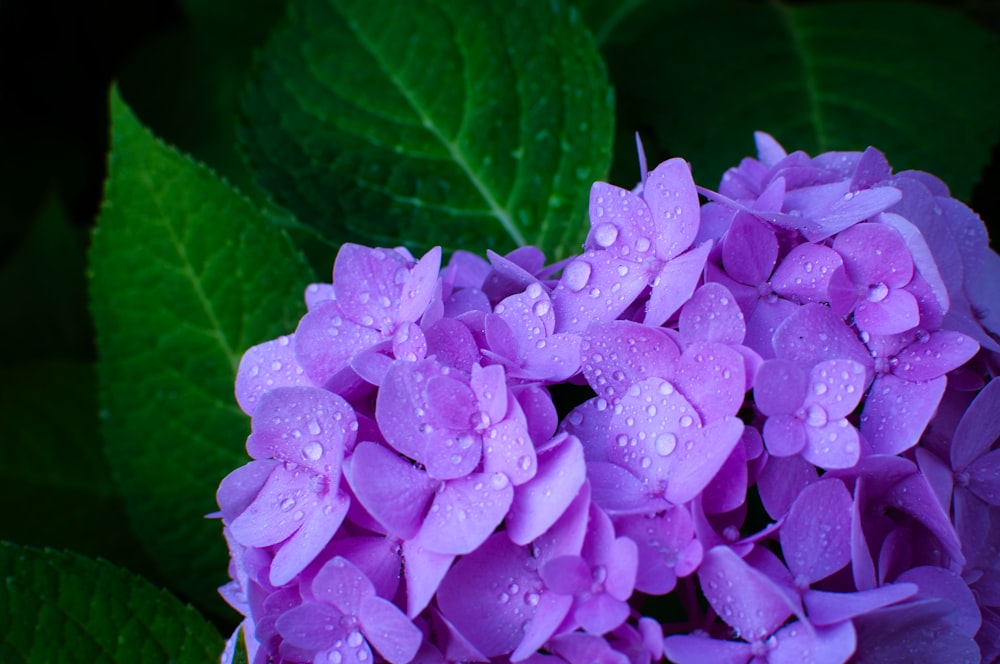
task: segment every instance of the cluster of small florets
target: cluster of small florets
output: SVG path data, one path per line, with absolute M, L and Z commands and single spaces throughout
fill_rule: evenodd
M 634 192 L 597 182 L 590 196 L 591 229 L 582 254 L 550 266 L 536 247 L 481 258 L 457 251 L 442 268 L 439 248 L 416 260 L 407 250 L 342 246 L 329 283 L 306 289 L 307 311 L 294 333 L 250 348 L 240 364 L 235 395 L 253 424 L 246 448 L 254 460 L 224 478 L 217 495 L 233 560 L 224 597 L 246 617 L 241 626 L 253 661 L 333 663 L 482 661 L 543 662 L 844 662 L 853 656 L 872 661 L 992 661 L 1000 652 L 1000 499 L 1000 381 L 992 381 L 1000 320 L 1000 258 L 990 250 L 982 221 L 925 172 L 892 173 L 882 153 L 787 154 L 769 135 L 757 134 L 759 156 L 726 173 L 717 192 L 696 188 L 687 163 L 674 158 L 646 172 Z

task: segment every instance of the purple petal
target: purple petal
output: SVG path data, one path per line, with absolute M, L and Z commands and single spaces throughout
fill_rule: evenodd
M 466 326 L 458 320 L 444 318 L 434 323 L 430 328 L 424 331 L 427 344 L 426 356 L 433 355 L 438 362 L 447 366 L 469 372 L 471 367 L 479 358 L 479 349 L 472 334 Z
M 853 592 L 827 592 L 815 590 L 807 590 L 802 597 L 811 623 L 820 626 L 831 625 L 850 620 L 858 616 L 912 597 L 917 591 L 917 586 L 912 583 L 893 583 L 869 590 Z
M 588 597 L 579 604 L 574 612 L 574 617 L 583 629 L 595 635 L 605 634 L 623 624 L 629 615 L 630 607 L 626 602 L 616 599 L 605 593 L 597 593 Z
M 652 240 L 656 234 L 656 228 L 647 203 L 630 191 L 602 182 L 595 182 L 591 187 L 589 208 L 591 224 L 591 229 L 584 247 L 589 250 L 608 250 L 620 256 L 628 256 L 631 260 L 642 261 L 642 254 L 647 254 L 652 248 Z
M 362 600 L 358 615 L 362 629 L 367 640 L 390 664 L 405 664 L 413 659 L 423 640 L 423 633 L 396 606 L 380 597 L 371 596 Z
M 400 302 L 396 320 L 400 322 L 411 322 L 416 321 L 423 315 L 435 293 L 435 286 L 437 282 L 439 273 L 441 256 L 441 247 L 434 247 L 425 254 L 412 268 L 399 296 Z
M 407 615 L 413 618 L 422 612 L 433 598 L 438 589 L 439 585 L 455 559 L 455 555 L 436 553 L 428 550 L 416 540 L 405 540 L 402 545 L 407 594 Z
M 324 302 L 335 300 L 335 292 L 332 283 L 312 283 L 305 289 L 304 298 L 308 310 L 312 310 Z
M 912 383 L 890 374 L 880 376 L 874 381 L 860 419 L 860 431 L 871 444 L 877 454 L 896 455 L 914 446 L 917 442 L 937 408 L 946 386 L 946 377 L 940 377 L 927 382 Z
M 263 487 L 269 475 L 280 462 L 272 460 L 261 460 L 248 463 L 230 472 L 221 482 L 216 494 L 217 502 L 219 506 L 224 520 L 229 524 L 248 508 L 254 501 Z
M 552 400 L 550 393 L 545 388 L 538 385 L 526 385 L 516 388 L 515 395 L 527 422 L 527 426 L 530 437 L 536 447 L 542 445 L 550 440 L 554 434 L 558 425 L 559 417 Z
M 707 241 L 666 263 L 652 281 L 652 288 L 643 320 L 643 324 L 656 327 L 666 322 L 691 296 L 704 273 L 705 262 L 712 247 L 712 241 Z
M 745 335 L 746 327 L 743 314 L 739 308 L 732 293 L 723 285 L 716 283 L 706 283 L 698 289 L 681 310 L 679 318 L 679 330 L 682 337 L 687 342 L 698 341 L 728 344 L 742 344 Z
M 507 520 L 507 533 L 512 541 L 525 544 L 537 538 L 554 524 L 576 497 L 586 478 L 586 468 L 582 446 L 575 436 L 567 436 L 562 443 L 537 456 L 538 470 L 533 478 L 515 489 Z
M 785 559 L 790 571 L 808 585 L 828 576 L 847 565 L 850 560 L 850 530 L 852 497 L 840 480 L 820 480 L 805 487 L 792 505 L 785 522 L 780 531 L 780 539 Z
M 537 468 L 537 459 L 535 449 L 522 421 L 512 418 L 500 422 L 489 429 L 486 434 L 487 443 L 484 450 L 483 471 L 489 473 L 501 472 L 506 475 L 516 487 L 534 478 Z
M 434 495 L 434 482 L 427 475 L 393 452 L 376 443 L 366 441 L 358 444 L 345 469 L 345 474 L 355 495 L 368 512 L 391 534 L 406 539 L 414 537 L 419 530 Z
M 277 387 L 308 386 L 311 382 L 296 359 L 293 335 L 285 336 L 251 347 L 242 356 L 237 374 L 235 392 L 237 401 L 245 413 L 252 416 L 259 399 L 268 391 Z
M 845 418 L 853 412 L 863 396 L 866 380 L 865 367 L 858 363 L 850 360 L 828 360 L 819 363 L 810 371 L 810 384 L 805 396 L 803 406 L 808 409 L 813 406 L 820 406 L 825 414 L 825 419 Z
M 808 442 L 805 426 L 798 418 L 788 415 L 777 415 L 768 418 L 765 422 L 762 433 L 768 452 L 775 457 L 788 457 L 799 454 L 806 446 Z
M 964 364 L 978 352 L 979 346 L 974 340 L 960 333 L 947 330 L 940 330 L 929 334 L 925 333 L 917 335 L 917 341 L 909 345 L 896 355 L 897 363 L 892 373 L 911 382 L 927 381 L 943 375 Z
M 300 528 L 283 544 L 276 554 L 272 563 L 269 579 L 272 585 L 280 586 L 289 582 L 311 563 L 331 540 L 343 522 L 348 510 L 350 499 L 346 494 L 331 492 L 324 496 L 305 514 Z
M 974 664 L 981 661 L 979 650 L 974 640 L 939 617 L 947 611 L 947 602 L 926 600 L 885 608 L 854 619 L 858 642 L 855 654 L 857 661 L 891 664 L 907 664 L 913 662 L 924 662 L 936 664 Z
M 1000 450 L 994 450 L 974 460 L 966 469 L 969 490 L 974 494 L 989 504 L 995 506 L 1000 506 Z
M 656 233 L 655 238 L 655 255 L 662 260 L 669 260 L 687 250 L 691 245 L 698 231 L 700 216 L 700 208 L 698 196 L 692 177 L 690 167 L 683 159 L 675 158 L 661 163 L 648 175 L 643 188 L 643 196 L 649 208 Z
M 288 470 L 282 465 L 277 465 L 273 469 L 254 501 L 230 525 L 230 531 L 235 539 L 246 546 L 264 547 L 279 543 L 289 537 L 301 526 L 306 510 L 318 505 L 318 498 L 310 486 L 311 480 L 310 473 L 294 473 Z
M 630 321 L 614 321 L 592 324 L 582 336 L 582 370 L 588 382 L 598 395 L 612 401 L 626 392 L 629 386 L 649 377 L 672 378 L 680 350 L 677 345 L 669 336 L 658 329 Z M 629 344 L 621 343 L 626 338 Z
M 379 342 L 382 338 L 378 331 L 347 319 L 341 311 L 339 301 L 329 301 L 308 312 L 300 321 L 294 336 L 296 358 L 311 380 L 318 385 L 322 385 L 341 370 L 346 367 L 353 356 Z
M 740 439 L 744 426 L 738 418 L 728 416 L 712 422 L 697 431 L 694 439 L 678 444 L 678 455 L 668 475 L 664 498 L 676 505 L 683 504 L 693 499 L 711 482 Z
M 859 591 L 871 590 L 877 586 L 875 575 L 875 567 L 864 531 L 862 520 L 864 509 L 862 502 L 864 478 L 859 476 L 856 481 L 851 516 L 851 569 L 854 582 Z
M 933 598 L 944 598 L 953 604 L 953 611 L 943 618 L 948 622 L 954 625 L 961 631 L 971 637 L 976 635 L 982 623 L 982 619 L 977 599 L 961 576 L 951 570 L 934 566 L 922 566 L 907 570 L 899 576 L 898 582 L 908 582 L 917 586 L 916 599 Z
M 630 514 L 647 513 L 665 509 L 670 507 L 663 499 L 648 495 L 644 482 L 618 464 L 592 461 L 586 464 L 587 476 L 592 487 L 594 502 L 610 514 Z
M 539 380 L 554 383 L 562 382 L 578 372 L 580 367 L 580 355 L 581 339 L 579 335 L 574 333 L 559 333 L 537 342 L 522 355 L 523 361 L 521 369 L 514 372 L 517 377 Z
M 671 635 L 664 640 L 664 652 L 670 661 L 680 664 L 703 664 L 708 661 L 717 664 L 745 664 L 755 657 L 749 643 L 713 639 L 706 636 L 682 635 Z
M 861 155 L 851 179 L 851 190 L 855 191 L 871 188 L 888 179 L 891 173 L 891 168 L 884 154 L 870 145 Z
M 675 587 L 678 576 L 686 576 L 700 565 L 704 553 L 701 544 L 695 537 L 691 516 L 687 509 L 682 507 L 673 507 L 657 515 L 632 515 L 616 518 L 616 529 L 621 536 L 630 538 L 637 544 L 638 560 L 635 584 L 635 590 L 652 595 L 662 595 L 670 592 Z
M 809 383 L 809 374 L 800 363 L 781 359 L 772 359 L 764 362 L 757 373 L 754 382 L 754 400 L 758 409 L 767 416 L 794 414 L 801 406 L 806 396 Z
M 848 661 L 856 648 L 856 636 L 854 626 L 849 622 L 823 628 L 808 626 L 800 621 L 781 629 L 777 634 L 777 647 L 768 654 L 768 664 L 798 664 L 805 662 L 812 664 L 841 664 Z
M 537 573 L 531 569 L 529 563 L 533 560 L 526 548 L 515 544 L 503 533 L 497 533 L 488 538 L 476 551 L 459 559 L 444 578 L 437 592 L 438 605 L 442 613 L 467 640 L 486 657 L 494 657 L 511 653 L 522 639 L 524 626 L 535 617 L 542 595 L 547 594 Z
M 975 398 L 962 417 L 955 431 L 950 452 L 952 467 L 958 470 L 964 469 L 976 458 L 986 453 L 1000 436 L 1000 380 L 992 379 Z
M 317 602 L 307 602 L 281 614 L 274 625 L 286 643 L 312 652 L 331 648 L 337 640 L 343 638 L 347 630 L 341 626 L 340 621 L 343 615 L 334 608 Z
M 312 593 L 317 599 L 332 605 L 342 613 L 349 616 L 358 616 L 364 599 L 376 596 L 374 586 L 359 568 L 343 557 L 336 556 L 324 564 L 313 579 L 311 586 Z
M 552 293 L 553 308 L 556 318 L 555 332 L 582 332 L 594 321 L 613 321 L 630 306 L 647 285 L 647 277 L 641 265 L 619 258 L 610 252 L 602 251 L 588 251 L 567 265 L 558 284 Z
M 247 450 L 253 458 L 274 458 L 303 465 L 336 481 L 339 477 L 341 464 L 346 448 L 353 445 L 358 424 L 354 411 L 342 397 L 322 389 L 310 387 L 289 387 L 272 390 L 264 395 L 258 404 L 253 421 L 252 433 L 247 441 Z
M 774 350 L 778 357 L 803 363 L 812 366 L 828 359 L 851 359 L 870 369 L 872 365 L 872 359 L 867 349 L 860 341 L 855 333 L 844 323 L 843 319 L 827 307 L 812 302 L 798 308 L 779 326 L 774 335 L 773 342 Z
M 436 494 L 417 537 L 426 549 L 447 554 L 466 554 L 477 548 L 503 520 L 512 502 L 514 490 L 508 478 L 501 473 L 476 473 L 464 478 L 451 480 L 445 483 L 443 489 Z
M 546 586 L 552 591 L 567 595 L 574 595 L 590 589 L 593 581 L 590 567 L 584 559 L 577 555 L 555 557 L 549 560 L 540 568 L 539 573 Z
M 744 343 L 763 358 L 768 359 L 775 357 L 774 337 L 780 326 L 800 308 L 796 303 L 774 296 L 755 300 L 752 311 L 747 318 L 747 331 L 744 339 Z
M 552 592 L 540 592 L 538 596 L 535 615 L 525 626 L 523 638 L 515 650 L 511 653 L 510 661 L 515 662 L 524 660 L 542 647 L 559 628 L 573 604 L 573 597 Z M 528 600 L 530 603 L 535 600 Z
M 780 143 L 769 134 L 761 131 L 754 131 L 754 138 L 759 160 L 769 167 L 775 165 L 788 155 Z
M 744 443 L 749 431 L 756 431 L 749 427 L 744 429 L 741 442 L 737 444 L 715 477 L 705 488 L 702 493 L 702 506 L 707 514 L 718 514 L 734 510 L 744 504 L 746 498 L 748 482 L 746 445 Z
M 775 520 L 779 519 L 787 513 L 793 501 L 807 485 L 817 480 L 817 473 L 815 467 L 796 455 L 783 458 L 769 455 L 763 469 L 757 479 L 757 488 L 763 504 L 771 518 Z
M 858 432 L 847 420 L 843 419 L 831 420 L 820 426 L 814 426 L 807 423 L 805 430 L 808 443 L 802 453 L 803 457 L 810 462 L 826 470 L 854 467 L 860 458 L 860 444 Z M 812 416 L 818 406 L 811 406 L 809 411 Z
M 743 358 L 735 350 L 724 344 L 708 342 L 692 342 L 684 351 L 678 363 L 673 382 L 699 412 L 707 423 L 729 416 L 735 415 L 743 404 L 746 383 Z
M 857 327 L 871 334 L 880 335 L 898 334 L 914 328 L 920 322 L 918 301 L 910 292 L 904 289 L 889 289 L 885 295 L 878 289 L 885 289 L 885 285 L 880 283 L 869 294 L 869 299 L 860 301 L 855 308 L 854 316 Z M 873 297 L 882 297 L 878 301 L 872 300 Z
M 391 330 L 397 320 L 403 286 L 410 278 L 410 265 L 402 255 L 394 251 L 380 248 L 373 249 L 345 242 L 338 253 L 334 266 L 334 286 L 337 303 L 345 316 L 355 322 L 367 327 L 386 332 Z
M 860 223 L 840 233 L 833 243 L 833 249 L 842 256 L 847 273 L 852 282 L 861 287 L 866 288 L 871 285 L 882 283 L 892 288 L 902 287 L 910 281 L 913 275 L 913 262 L 912 257 L 901 234 L 892 227 L 876 223 Z
M 830 302 L 837 312 L 845 315 L 856 299 L 852 284 L 846 279 L 846 273 L 843 269 L 843 261 L 839 254 L 827 246 L 806 243 L 793 248 L 776 269 L 770 282 L 775 292 L 782 296 L 796 301 L 801 304 L 808 302 Z
M 778 629 L 793 612 L 789 600 L 773 581 L 748 565 L 728 547 L 718 546 L 706 552 L 698 577 L 705 597 L 717 614 L 745 638 L 752 640 L 761 640 Z
M 740 212 L 735 217 L 723 241 L 722 250 L 722 262 L 726 272 L 732 278 L 747 285 L 756 286 L 767 282 L 775 266 L 778 255 L 778 241 L 773 229 L 766 223 L 745 212 Z

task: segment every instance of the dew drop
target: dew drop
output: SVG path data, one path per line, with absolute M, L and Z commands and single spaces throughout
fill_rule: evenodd
M 821 427 L 826 425 L 828 421 L 828 416 L 825 410 L 820 406 L 815 404 L 809 407 L 806 418 L 807 424 L 814 427 Z
M 308 460 L 315 461 L 319 460 L 323 453 L 323 448 L 321 444 L 315 441 L 313 441 L 302 447 L 302 455 Z
M 648 457 L 641 457 L 640 466 L 644 469 L 648 469 L 652 464 L 652 460 Z
M 655 446 L 656 452 L 662 456 L 667 456 L 673 452 L 676 447 L 677 441 L 677 437 L 673 433 L 667 432 L 658 436 L 655 442 Z
M 588 263 L 578 260 L 571 263 L 565 268 L 563 276 L 563 281 L 567 288 L 574 292 L 578 292 L 586 286 L 591 274 L 591 267 Z
M 296 502 L 293 498 L 287 498 L 279 505 L 282 511 L 286 512 L 290 510 L 295 506 Z
M 813 390 L 816 395 L 821 396 L 827 393 L 828 389 L 827 384 L 822 382 L 818 382 L 813 385 Z
M 618 234 L 618 230 L 616 226 L 610 223 L 603 223 L 594 228 L 594 238 L 598 245 L 604 248 L 610 247 L 617 240 Z
M 551 306 L 550 301 L 546 299 L 547 300 L 540 300 L 534 304 L 533 309 L 534 314 L 540 317 L 545 316 L 551 310 Z
M 683 415 L 679 420 L 680 426 L 685 428 L 690 427 L 693 423 L 693 418 L 689 415 Z
M 882 282 L 869 287 L 867 295 L 867 300 L 874 303 L 880 302 L 888 296 L 889 290 L 888 286 Z

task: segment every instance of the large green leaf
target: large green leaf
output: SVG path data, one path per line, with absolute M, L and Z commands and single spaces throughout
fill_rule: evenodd
M 95 376 L 92 363 L 53 359 L 27 362 L 0 368 L 0 384 L 11 386 L 0 401 L 0 421 L 4 422 L 3 461 L 0 465 L 0 504 L 20 507 L 6 510 L 0 520 L 0 538 L 25 544 L 71 547 L 82 553 L 102 556 L 136 570 L 155 571 L 130 530 L 124 506 L 107 464 L 98 431 L 98 412 Z
M 511 1 L 413 0 L 402 5 L 391 0 L 302 0 L 292 3 L 288 26 L 278 32 L 261 55 L 257 74 L 244 102 L 246 118 L 242 128 L 248 156 L 261 184 L 302 219 L 337 239 L 359 239 L 378 244 L 401 243 L 418 249 L 437 244 L 450 248 L 506 250 L 530 242 L 560 257 L 577 250 L 586 230 L 586 205 L 591 181 L 604 176 L 609 162 L 612 121 L 612 98 L 601 59 L 577 11 L 560 1 Z
M 225 579 L 226 554 L 219 523 L 203 519 L 215 509 L 214 493 L 222 476 L 247 460 L 243 448 L 250 421 L 235 405 L 233 383 L 240 356 L 248 346 L 290 331 L 303 311 L 302 293 L 311 273 L 284 233 L 268 225 L 256 208 L 209 171 L 155 139 L 136 119 L 116 94 L 112 96 L 112 141 L 107 190 L 91 251 L 91 302 L 98 338 L 100 384 L 104 432 L 110 464 L 125 496 L 135 530 L 163 571 L 185 595 L 220 606 L 213 589 Z
M 160 664 L 165 662 L 203 664 L 218 660 L 224 642 L 214 627 L 193 609 L 145 580 L 107 562 L 88 559 L 73 553 L 33 549 L 0 541 L 0 575 L 6 579 L 0 586 L 0 660 L 6 664 L 29 663 L 57 664 L 64 662 Z
M 769 131 L 788 148 L 810 151 L 860 150 L 871 144 L 884 151 L 896 170 L 916 168 L 933 172 L 945 179 L 958 197 L 967 198 L 1000 135 L 1000 40 L 949 8 L 915 3 L 758 3 L 730 0 L 708 0 L 704 2 L 647 2 L 618 23 L 603 46 L 620 107 L 618 122 L 622 132 L 616 154 L 615 176 L 634 183 L 634 151 L 631 132 L 642 131 L 652 160 L 676 154 L 692 161 L 698 182 L 714 187 L 724 169 L 753 151 L 752 131 Z M 606 25 L 602 2 L 586 2 L 598 30 Z

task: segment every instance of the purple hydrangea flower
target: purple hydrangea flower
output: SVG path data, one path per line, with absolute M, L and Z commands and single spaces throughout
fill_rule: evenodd
M 590 231 L 580 254 L 551 264 L 537 247 L 522 247 L 505 255 L 455 252 L 442 268 L 440 248 L 416 259 L 406 250 L 343 245 L 335 260 L 332 282 L 306 288 L 307 312 L 293 333 L 247 349 L 234 386 L 238 404 L 252 419 L 248 463 L 223 478 L 217 496 L 231 557 L 230 582 L 219 591 L 240 614 L 248 652 L 255 664 L 484 661 L 644 664 L 659 662 L 913 661 L 991 661 L 1000 656 L 1000 467 L 997 455 L 1000 300 L 983 282 L 1000 268 L 981 221 L 930 174 L 893 172 L 881 152 L 788 153 L 769 135 L 757 133 L 758 155 L 727 171 L 717 191 L 695 186 L 687 163 L 673 158 L 648 172 L 640 149 L 641 181 L 633 191 L 598 182 L 591 188 Z

